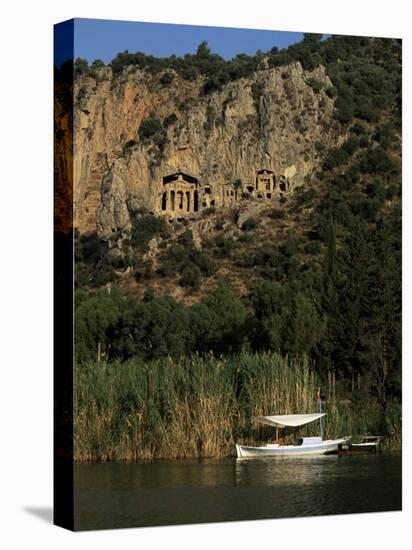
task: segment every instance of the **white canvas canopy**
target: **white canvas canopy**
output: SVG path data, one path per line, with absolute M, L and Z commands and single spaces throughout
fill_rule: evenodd
M 327 413 L 314 413 L 312 414 L 281 415 L 275 416 L 259 416 L 254 418 L 254 420 L 267 425 L 279 428 L 292 427 L 297 427 L 302 426 L 319 419 Z

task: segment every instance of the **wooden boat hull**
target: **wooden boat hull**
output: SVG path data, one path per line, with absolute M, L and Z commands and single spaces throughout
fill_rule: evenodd
M 337 453 L 339 446 L 349 440 L 349 438 L 343 438 L 336 440 L 330 440 L 315 442 L 311 444 L 299 445 L 269 445 L 262 447 L 256 447 L 236 445 L 237 458 L 256 458 L 308 456 Z

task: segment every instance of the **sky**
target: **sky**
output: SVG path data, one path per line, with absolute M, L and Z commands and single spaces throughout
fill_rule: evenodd
M 268 51 L 274 46 L 284 48 L 295 42 L 302 40 L 304 33 L 267 30 L 239 29 L 232 28 L 120 21 L 75 18 L 74 23 L 74 49 L 69 36 L 73 28 L 73 20 L 55 26 L 55 37 L 65 37 L 65 44 L 61 44 L 61 40 L 55 40 L 55 63 L 59 66 L 64 59 L 81 57 L 91 62 L 98 58 L 108 64 L 118 53 L 127 49 L 131 52 L 141 51 L 159 57 L 165 57 L 173 54 L 181 56 L 187 53 L 195 53 L 200 42 L 207 41 L 213 53 L 217 53 L 228 60 L 239 53 L 255 54 L 257 50 Z

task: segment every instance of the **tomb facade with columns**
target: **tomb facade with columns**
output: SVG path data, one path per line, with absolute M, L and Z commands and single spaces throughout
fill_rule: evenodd
M 156 212 L 166 216 L 170 221 L 188 219 L 195 219 L 205 209 L 222 206 L 232 206 L 242 199 L 247 197 L 259 200 L 272 200 L 278 198 L 291 191 L 291 186 L 288 178 L 283 175 L 276 176 L 272 170 L 266 168 L 256 171 L 254 181 L 244 184 L 239 180 L 235 183 L 224 183 L 221 190 L 208 183 L 202 184 L 197 177 L 180 171 L 162 177 L 161 189 L 157 196 L 156 203 Z
M 163 178 L 163 188 L 158 198 L 158 211 L 171 219 L 186 218 L 195 217 L 199 211 L 199 184 L 198 179 L 182 172 L 177 172 Z

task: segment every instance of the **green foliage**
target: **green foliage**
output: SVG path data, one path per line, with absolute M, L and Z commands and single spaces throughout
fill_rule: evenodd
M 253 242 L 254 238 L 252 233 L 243 232 L 239 237 L 239 241 L 242 243 L 249 244 Z M 244 264 L 247 265 L 247 264 L 248 263 Z
M 223 85 L 232 80 L 247 77 L 259 69 L 262 58 L 266 56 L 269 67 L 276 67 L 299 61 L 305 70 L 311 70 L 321 64 L 325 66 L 333 84 L 325 90 L 328 96 L 335 99 L 336 119 L 343 124 L 350 123 L 355 116 L 371 123 L 378 120 L 379 114 L 386 109 L 395 109 L 397 124 L 400 125 L 401 87 L 400 65 L 401 61 L 401 46 L 398 41 L 389 39 L 372 39 L 347 36 L 333 36 L 325 40 L 319 40 L 318 36 L 306 34 L 303 40 L 282 50 L 273 48 L 267 53 L 257 52 L 255 56 L 240 54 L 227 61 L 218 55 L 212 53 L 206 42 L 202 42 L 194 55 L 188 54 L 181 58 L 172 55 L 168 58 L 156 58 L 141 52 L 133 53 L 126 51 L 118 54 L 111 62 L 112 71 L 115 76 L 119 75 L 125 67 L 132 66 L 155 73 L 164 71 L 160 80 L 163 85 L 170 85 L 174 71 L 183 79 L 194 80 L 201 76 L 206 78 L 203 88 L 203 93 L 208 94 L 221 89 Z M 89 69 L 85 60 L 76 60 L 78 75 L 87 74 Z M 311 76 L 307 82 L 317 94 L 323 86 L 320 81 Z M 257 83 L 252 91 L 256 107 L 262 92 Z M 285 70 L 281 75 L 287 80 L 288 74 Z
M 321 251 L 321 243 L 318 241 L 311 241 L 307 243 L 305 248 L 306 252 L 307 253 L 311 255 L 319 255 Z
M 285 218 L 285 214 L 284 210 L 276 208 L 275 208 L 271 210 L 269 214 L 269 217 L 274 220 L 284 219 Z
M 177 243 L 173 243 L 164 253 L 160 258 L 160 265 L 158 269 L 158 273 L 164 276 L 174 276 L 180 273 L 180 279 L 179 281 L 182 286 L 191 286 L 194 288 L 199 288 L 202 277 L 208 277 L 212 275 L 216 269 L 216 266 L 208 252 L 196 249 L 193 244 L 191 232 L 185 232 L 179 239 Z
M 140 264 L 136 270 L 134 275 L 136 281 L 141 281 L 142 279 L 149 280 L 154 278 L 155 274 L 154 270 L 153 269 L 152 263 L 150 260 L 146 260 Z
M 124 359 L 135 356 L 147 359 L 165 356 L 182 356 L 191 349 L 190 313 L 183 305 L 176 302 L 170 297 L 157 298 L 144 302 L 137 302 L 131 299 L 122 305 L 122 315 L 112 330 L 112 355 Z
M 312 187 L 307 189 L 306 187 L 302 187 L 297 189 L 295 193 L 295 199 L 298 206 L 303 206 L 307 207 L 312 205 L 314 201 L 317 197 L 317 191 Z M 271 216 L 273 220 L 278 218 L 274 218 L 273 217 L 275 211 L 273 211 Z M 283 214 L 283 217 L 285 217 L 284 211 L 280 210 L 278 211 Z
M 162 126 L 160 120 L 154 117 L 148 117 L 142 121 L 138 130 L 138 134 L 141 140 L 149 139 L 153 138 L 154 135 L 161 130 Z
M 77 288 L 86 287 L 94 288 L 100 287 L 116 280 L 116 275 L 113 266 L 109 260 L 107 254 L 107 244 L 99 241 L 95 232 L 91 234 L 75 238 L 75 282 Z
M 329 98 L 333 99 L 337 96 L 338 92 L 337 88 L 335 86 L 331 86 L 325 89 L 325 93 L 327 94 Z
M 350 123 L 353 118 L 355 113 L 355 109 L 353 105 L 353 99 L 351 93 L 348 88 L 343 90 L 338 96 L 335 102 L 335 107 L 336 109 L 335 116 L 338 121 L 344 124 Z
M 243 265 L 247 267 L 252 267 L 265 278 L 275 280 L 280 280 L 296 276 L 299 268 L 299 262 L 297 258 L 298 250 L 298 241 L 294 235 L 289 234 L 281 246 L 274 246 L 270 244 L 265 244 L 257 248 L 256 252 L 244 258 Z
M 168 230 L 165 218 L 139 212 L 135 212 L 132 216 L 132 224 L 133 224 L 130 242 L 135 247 L 143 251 L 146 251 L 150 240 L 157 235 L 164 238 L 168 235 Z
M 77 362 L 83 362 L 108 357 L 111 339 L 110 332 L 117 322 L 120 316 L 120 308 L 121 304 L 119 296 L 117 292 L 113 292 L 109 295 L 105 292 L 101 292 L 80 301 L 76 308 L 75 315 L 76 320 L 75 325 L 75 354 Z
M 321 338 L 324 327 L 313 302 L 288 284 L 271 283 L 267 282 L 258 286 L 252 296 L 252 301 L 255 317 L 253 346 L 258 349 L 269 349 L 285 353 L 310 353 Z
M 160 79 L 160 83 L 164 86 L 168 86 L 173 82 L 174 78 L 174 74 L 171 72 L 165 72 Z
M 75 61 L 74 66 L 74 73 L 75 77 L 79 77 L 88 73 L 89 69 L 89 65 L 87 60 L 79 58 L 78 57 Z
M 100 59 L 95 59 L 92 64 L 91 67 L 94 69 L 99 69 L 105 67 L 105 66 L 104 62 Z
M 208 59 L 211 53 L 211 49 L 208 46 L 208 45 L 207 41 L 202 41 L 199 45 L 196 52 L 196 57 L 199 59 Z
M 389 173 L 393 170 L 394 166 L 391 160 L 388 156 L 385 151 L 382 147 L 376 147 L 366 153 L 360 164 L 360 168 L 361 172 L 365 173 L 376 174 Z
M 315 93 L 319 93 L 323 88 L 324 87 L 322 82 L 314 78 L 309 78 L 306 82 L 313 90 Z
M 143 301 L 90 293 L 91 289 L 116 279 L 115 269 L 123 269 L 130 260 L 109 260 L 105 245 L 95 238 L 76 239 L 76 285 L 83 288 L 75 295 L 79 315 L 77 361 L 96 360 L 99 343 L 102 357 L 154 359 L 170 355 L 174 358 L 212 351 L 216 355 L 225 354 L 224 360 L 243 348 L 264 351 L 273 350 L 295 357 L 307 352 L 323 381 L 333 372 L 349 393 L 353 379 L 360 375 L 363 396 L 370 400 L 373 420 L 351 421 L 355 430 L 376 425 L 375 406 L 385 412 L 388 433 L 398 425 L 401 394 L 401 257 L 400 196 L 401 46 L 399 41 L 341 36 L 320 40 L 319 36 L 306 35 L 303 41 L 283 50 L 272 49 L 266 56 L 269 67 L 279 67 L 298 60 L 309 71 L 322 63 L 332 83 L 324 92 L 334 100 L 336 120 L 332 127 L 349 136 L 341 146 L 328 151 L 318 145 L 316 149 L 323 160 L 323 171 L 309 176 L 305 188 L 295 194 L 288 209 L 274 209 L 268 215 L 274 220 L 304 215 L 310 229 L 304 228 L 304 240 L 292 233 L 276 241 L 255 242 L 253 232 L 258 220 L 247 221 L 238 241 L 241 254 L 236 254 L 236 261 L 258 281 L 250 297 L 240 298 L 232 289 L 220 288 L 194 306 L 185 306 L 172 300 L 147 294 Z M 250 56 L 241 54 L 227 61 L 212 52 L 206 43 L 202 43 L 194 55 L 159 59 L 140 53 L 120 53 L 111 64 L 116 78 L 128 64 L 155 74 L 176 74 L 180 78 L 205 82 L 203 93 L 212 93 L 232 80 L 250 75 L 259 69 L 262 55 Z M 208 251 L 195 249 L 190 232 L 182 233 L 170 247 L 167 242 L 156 274 L 150 262 L 138 266 L 138 277 L 174 276 L 187 291 L 199 289 L 203 280 L 213 274 L 217 267 L 210 254 L 228 258 L 237 245 L 224 234 L 223 218 L 216 228 L 223 233 L 210 240 Z M 142 253 L 153 236 L 167 236 L 165 221 L 139 211 L 133 218 L 132 246 Z M 177 121 L 172 113 L 161 122 L 150 116 L 139 129 L 139 139 L 152 139 L 161 149 L 166 143 L 165 129 Z M 259 381 L 256 369 L 266 362 L 247 359 L 236 391 L 240 393 L 248 375 Z M 119 405 L 122 417 L 131 417 L 134 408 L 132 395 L 124 389 L 124 398 Z M 154 399 L 145 411 L 155 432 L 161 410 Z M 76 78 L 91 74 L 86 61 L 75 61 Z M 263 88 L 257 84 L 251 90 L 258 110 Z M 294 93 L 287 71 L 281 72 L 285 87 Z M 62 79 L 74 69 L 68 65 L 58 71 Z M 308 82 L 318 93 L 321 84 L 310 78 Z M 189 109 L 188 101 L 182 98 L 181 111 Z M 83 85 L 80 97 L 86 95 L 88 89 Z M 135 144 L 127 142 L 125 150 Z M 234 186 L 242 187 L 240 180 Z
M 246 309 L 239 297 L 228 287 L 224 286 L 220 286 L 205 299 L 203 303 L 193 306 L 192 324 L 194 332 L 196 335 L 196 349 L 199 351 L 212 351 L 215 353 L 226 353 L 235 351 L 240 349 L 244 341 L 245 333 L 245 323 L 247 315 Z
M 358 136 L 364 134 L 366 131 L 366 129 L 364 125 L 358 122 L 357 122 L 351 126 L 350 129 L 351 132 Z
M 209 78 L 205 83 L 203 87 L 203 95 L 207 95 L 220 90 L 222 89 L 223 85 L 226 81 L 224 77 L 221 75 L 217 75 Z
M 242 226 L 242 230 L 246 231 L 250 231 L 256 229 L 258 225 L 258 221 L 256 218 L 252 217 L 250 217 L 243 222 Z
M 387 123 L 378 127 L 373 137 L 382 147 L 382 148 L 386 150 L 390 149 L 393 144 L 397 142 L 397 135 L 396 130 L 394 126 L 393 121 Z
M 76 353 L 77 361 L 82 363 L 96 358 L 99 351 L 102 357 L 117 357 L 124 360 L 130 357 L 137 356 L 147 359 L 165 356 L 180 356 L 195 351 L 213 351 L 217 353 L 224 353 L 239 349 L 244 341 L 245 331 L 246 309 L 239 297 L 228 287 L 218 287 L 201 303 L 190 308 L 178 303 L 171 297 L 159 298 L 148 296 L 141 302 L 131 298 L 127 299 L 120 297 L 117 292 L 79 296 L 76 312 Z M 182 279 L 184 286 L 196 288 L 200 277 L 200 268 L 194 263 L 183 268 Z
M 235 247 L 235 242 L 232 238 L 228 238 L 223 235 L 225 234 L 220 234 L 215 237 L 215 244 L 216 248 L 215 253 L 218 257 L 222 258 L 226 258 L 230 257 L 231 253 Z
M 180 279 L 180 285 L 184 287 L 190 287 L 194 290 L 199 290 L 202 276 L 200 268 L 196 264 L 190 263 L 192 264 L 186 264 L 182 271 Z
M 330 170 L 340 166 L 346 163 L 353 154 L 358 150 L 360 143 L 356 138 L 350 137 L 338 148 L 330 149 L 329 152 L 324 161 L 323 166 L 325 170 Z

